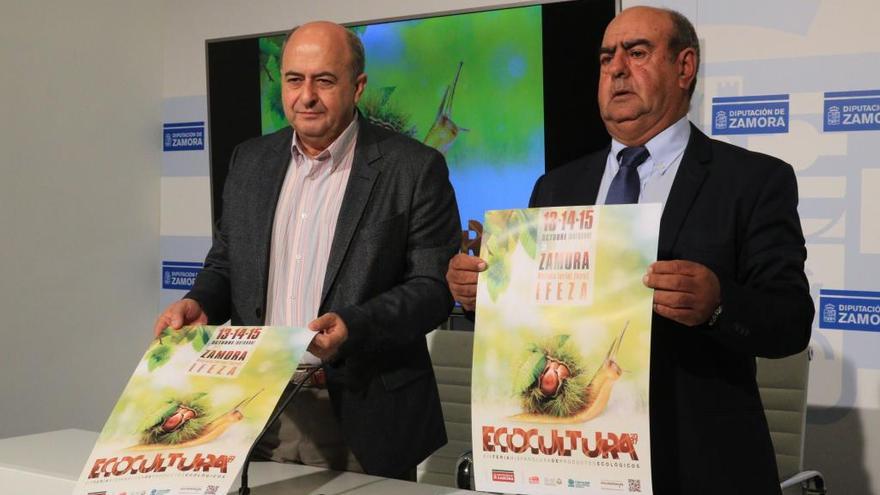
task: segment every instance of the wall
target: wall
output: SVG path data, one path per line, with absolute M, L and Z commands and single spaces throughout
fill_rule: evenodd
M 0 253 L 0 313 L 2 317 L 0 356 L 0 438 L 70 427 L 99 430 L 149 339 L 147 331 L 157 311 L 159 204 L 159 162 L 162 47 L 162 8 L 142 2 L 85 0 L 73 2 L 4 1 L 0 21 L 0 201 Z

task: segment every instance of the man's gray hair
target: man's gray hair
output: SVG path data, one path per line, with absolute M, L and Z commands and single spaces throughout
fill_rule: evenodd
M 365 72 L 365 50 L 363 44 L 358 36 L 351 29 L 345 28 L 347 42 L 351 56 L 351 62 L 350 67 L 353 80 Z M 288 34 L 283 43 L 281 53 L 283 54 L 288 42 L 296 30 L 302 26 L 295 26 Z
M 694 49 L 696 57 L 696 72 L 699 68 L 700 58 L 700 51 L 699 40 L 695 29 L 692 23 L 682 14 L 676 11 L 669 9 L 661 9 L 669 15 L 672 22 L 672 30 L 668 45 L 673 58 L 677 57 L 684 49 L 690 48 Z M 689 89 L 689 96 L 692 96 L 695 90 L 697 80 L 696 73 Z

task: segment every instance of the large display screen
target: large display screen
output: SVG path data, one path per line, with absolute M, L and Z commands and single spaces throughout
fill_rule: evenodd
M 598 48 L 604 27 L 614 14 L 614 1 L 575 1 L 350 25 L 365 45 L 368 84 L 358 108 L 370 121 L 398 131 L 439 150 L 446 158 L 464 226 L 472 219 L 481 221 L 485 210 L 526 207 L 535 180 L 548 169 L 608 143 L 595 106 Z M 267 134 L 287 126 L 280 98 L 280 63 L 286 33 L 208 43 L 210 127 L 215 218 L 219 212 L 218 184 L 225 176 L 224 148 L 227 161 L 233 145 L 251 135 Z M 236 54 L 247 62 L 229 65 Z M 229 125 L 239 127 L 226 135 Z M 222 150 L 215 157 L 215 144 Z M 252 103 L 255 93 L 260 104 Z

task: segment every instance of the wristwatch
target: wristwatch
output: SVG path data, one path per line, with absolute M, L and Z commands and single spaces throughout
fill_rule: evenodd
M 723 305 L 719 304 L 715 310 L 714 310 L 707 323 L 709 327 L 711 327 L 715 325 L 723 311 Z

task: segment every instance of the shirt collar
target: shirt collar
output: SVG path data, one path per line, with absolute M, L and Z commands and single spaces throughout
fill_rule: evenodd
M 313 160 L 319 162 L 325 162 L 329 160 L 331 164 L 331 171 L 335 170 L 344 156 L 348 153 L 355 142 L 359 127 L 357 115 L 356 114 L 352 121 L 342 133 L 325 149 L 315 157 L 310 156 L 304 152 L 298 140 L 296 130 L 293 131 L 293 137 L 291 145 L 291 152 L 295 163 L 301 163 L 302 159 Z
M 650 154 L 650 161 L 653 167 L 658 167 L 657 173 L 664 173 L 666 169 L 680 157 L 686 147 L 689 140 L 691 129 L 686 115 L 652 138 L 644 145 L 648 150 Z M 620 151 L 627 146 L 612 138 L 611 149 L 612 156 L 617 157 Z

